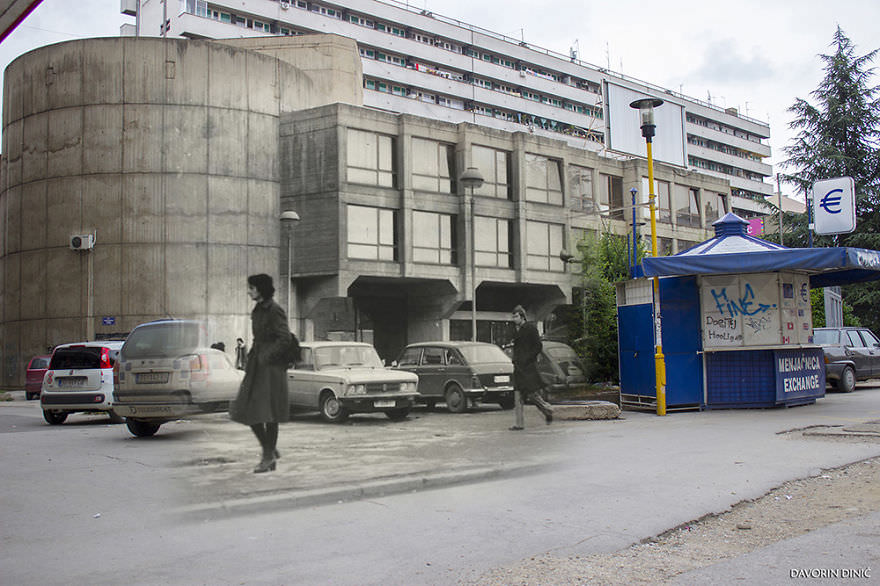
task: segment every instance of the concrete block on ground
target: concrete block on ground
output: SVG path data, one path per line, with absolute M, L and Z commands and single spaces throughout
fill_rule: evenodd
M 559 403 L 553 405 L 553 413 L 554 419 L 561 420 L 598 420 L 615 419 L 619 417 L 620 413 L 620 407 L 613 403 L 606 401 L 595 400 L 591 401 L 571 401 Z

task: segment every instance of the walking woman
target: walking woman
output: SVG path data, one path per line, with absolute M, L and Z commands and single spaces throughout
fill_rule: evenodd
M 276 469 L 276 461 L 280 456 L 276 448 L 279 423 L 289 421 L 289 409 L 286 370 L 288 349 L 291 337 L 285 312 L 272 298 L 275 291 L 271 276 L 264 274 L 248 276 L 248 295 L 256 303 L 251 315 L 252 323 L 253 344 L 246 361 L 245 374 L 237 397 L 230 406 L 230 419 L 250 426 L 262 446 L 262 458 L 253 473 L 263 473 Z

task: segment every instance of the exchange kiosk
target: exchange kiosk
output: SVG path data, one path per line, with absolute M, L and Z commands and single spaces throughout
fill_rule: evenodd
M 746 235 L 747 221 L 730 213 L 714 223 L 716 237 L 674 256 L 645 258 L 641 268 L 646 277 L 659 276 L 659 315 L 662 346 L 666 367 L 666 402 L 668 410 L 789 406 L 812 403 L 825 394 L 824 352 L 813 343 L 810 298 L 810 288 L 855 282 L 880 278 L 880 252 L 850 248 L 793 249 Z M 652 279 L 640 277 L 617 285 L 621 403 L 622 407 L 655 408 L 654 339 L 656 328 Z

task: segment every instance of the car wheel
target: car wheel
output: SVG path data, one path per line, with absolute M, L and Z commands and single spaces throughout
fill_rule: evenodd
M 328 391 L 321 395 L 320 406 L 320 412 L 323 419 L 328 422 L 332 423 L 336 423 L 344 421 L 348 418 L 348 413 L 337 398 L 332 392 Z
M 126 424 L 130 432 L 137 437 L 150 437 L 156 434 L 162 424 L 153 423 L 142 421 L 126 419 Z
M 509 410 L 514 408 L 515 404 L 515 398 L 512 396 L 508 396 L 498 399 L 498 403 L 503 410 Z
M 401 408 L 385 411 L 385 415 L 392 421 L 401 421 L 407 418 L 411 410 L 410 406 L 409 407 Z
M 855 391 L 856 379 L 854 368 L 847 366 L 844 369 L 836 386 L 837 390 L 845 393 L 849 393 Z
M 462 389 L 457 385 L 452 385 L 445 391 L 445 398 L 448 410 L 453 413 L 462 413 L 467 411 L 468 407 L 468 400 Z
M 63 411 L 43 410 L 43 414 L 44 418 L 49 424 L 54 425 L 59 425 L 64 423 L 68 416 L 68 413 Z
M 108 413 L 110 420 L 110 424 L 119 424 L 124 423 L 125 419 L 114 411 L 110 410 Z

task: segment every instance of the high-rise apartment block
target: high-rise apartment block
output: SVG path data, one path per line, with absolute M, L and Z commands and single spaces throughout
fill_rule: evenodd
M 122 12 L 136 17 L 136 25 L 124 25 L 122 34 L 187 38 L 226 38 L 333 33 L 356 40 L 363 67 L 363 105 L 398 113 L 411 114 L 454 123 L 467 122 L 512 132 L 524 131 L 564 140 L 570 144 L 614 158 L 644 155 L 644 146 L 629 102 L 648 94 L 666 101 L 658 111 L 658 133 L 653 147 L 656 160 L 729 181 L 731 197 L 728 208 L 746 217 L 767 212 L 759 203 L 774 190 L 766 180 L 773 171 L 763 160 L 770 156 L 769 124 L 740 114 L 736 109 L 720 107 L 580 61 L 577 54 L 563 55 L 463 22 L 392 0 L 339 0 L 335 2 L 296 0 L 179 0 L 122 0 Z

